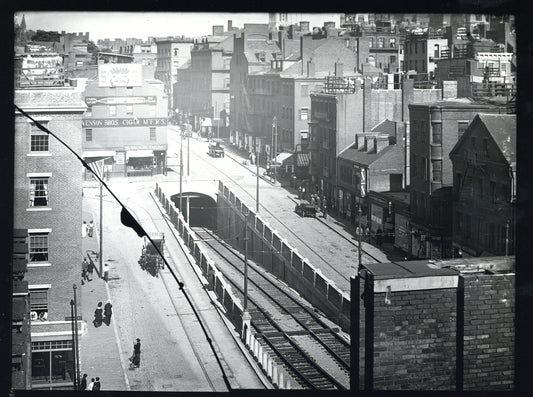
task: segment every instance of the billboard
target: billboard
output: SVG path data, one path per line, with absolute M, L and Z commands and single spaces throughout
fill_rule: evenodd
M 88 106 L 91 106 L 96 104 L 107 105 L 120 105 L 127 104 L 125 105 L 134 104 L 149 104 L 153 105 L 157 104 L 157 96 L 131 96 L 125 97 L 85 97 L 85 101 Z
M 98 66 L 98 87 L 121 87 L 142 86 L 142 64 L 102 64 Z

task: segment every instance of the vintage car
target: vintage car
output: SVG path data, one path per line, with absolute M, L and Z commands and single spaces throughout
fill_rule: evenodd
M 209 144 L 208 149 L 208 154 L 213 157 L 224 157 L 224 148 L 220 145 L 220 141 L 216 140 L 215 140 Z
M 309 216 L 310 217 L 316 217 L 317 210 L 317 206 L 316 205 L 311 203 L 306 200 L 301 200 L 299 204 L 296 205 L 295 212 L 299 215 L 303 217 Z

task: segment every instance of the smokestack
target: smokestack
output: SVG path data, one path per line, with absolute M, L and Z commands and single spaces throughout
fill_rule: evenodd
M 228 31 L 232 31 L 233 30 L 232 21 L 233 20 L 228 20 L 227 24 L 228 28 Z
M 307 77 L 314 77 L 315 75 L 315 65 L 312 59 L 312 57 L 307 63 Z

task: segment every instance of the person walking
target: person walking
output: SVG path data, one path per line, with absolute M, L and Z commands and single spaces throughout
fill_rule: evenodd
M 378 228 L 376 232 L 376 240 L 378 245 L 381 246 L 382 242 L 382 232 L 381 228 Z
M 87 232 L 88 228 L 86 221 L 83 221 L 82 226 L 82 238 L 85 238 L 87 236 Z
M 85 391 L 87 388 L 87 374 L 84 374 L 80 382 L 79 389 L 81 391 Z
M 95 380 L 94 385 L 92 391 L 100 391 L 101 388 L 100 379 L 99 377 L 96 377 L 96 382 Z
M 91 282 L 93 278 L 94 264 L 92 261 L 88 263 L 87 277 L 87 281 Z
M 326 196 L 324 196 L 322 200 L 322 204 L 323 208 L 322 207 L 323 217 L 325 219 L 327 219 L 327 203 Z
M 135 343 L 133 347 L 133 354 L 130 358 L 130 362 L 131 362 L 130 366 L 132 367 L 139 368 L 140 366 L 141 342 L 140 344 L 140 338 L 137 338 Z
M 89 263 L 88 263 L 86 258 L 84 258 L 82 264 L 82 281 L 84 280 L 89 281 L 87 272 L 88 272 Z
M 93 221 L 91 220 L 89 223 L 87 231 L 87 233 L 89 237 L 93 237 L 94 225 Z
M 99 302 L 97 307 L 94 313 L 95 317 L 93 321 L 94 326 L 97 328 L 101 326 L 102 324 L 103 319 L 102 314 L 102 302 Z
M 91 378 L 91 381 L 88 385 L 86 390 L 88 391 L 92 391 L 94 386 L 95 380 L 94 378 Z
M 108 280 L 109 267 L 107 263 L 106 262 L 103 266 L 103 278 L 106 283 Z
M 111 300 L 108 300 L 105 305 L 104 308 L 104 322 L 108 327 L 110 324 L 112 313 L 112 305 L 110 301 Z

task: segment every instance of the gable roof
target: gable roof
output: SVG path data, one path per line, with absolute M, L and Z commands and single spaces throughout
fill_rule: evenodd
M 386 155 L 395 145 L 390 145 L 384 148 L 378 153 L 369 153 L 361 151 L 355 148 L 355 141 L 350 147 L 341 152 L 338 156 L 338 158 L 358 163 L 359 164 L 368 166 L 380 158 Z

